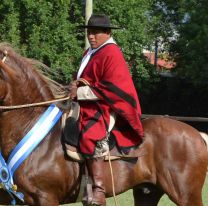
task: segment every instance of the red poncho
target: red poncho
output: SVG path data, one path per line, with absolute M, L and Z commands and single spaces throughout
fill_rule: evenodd
M 89 61 L 82 74 L 81 77 L 87 80 L 90 84 L 93 91 L 99 99 L 96 104 L 94 101 L 80 101 L 80 130 L 82 133 L 79 144 L 80 144 L 80 149 L 83 154 L 89 155 L 93 155 L 95 147 L 97 141 L 106 137 L 106 129 L 105 122 L 109 125 L 110 112 L 114 111 L 116 114 L 116 121 L 115 126 L 112 131 L 115 137 L 118 146 L 122 148 L 135 146 L 141 143 L 143 132 L 142 125 L 140 120 L 141 110 L 138 98 L 129 70 L 122 53 L 116 44 L 105 44 L 102 48 L 95 52 Z

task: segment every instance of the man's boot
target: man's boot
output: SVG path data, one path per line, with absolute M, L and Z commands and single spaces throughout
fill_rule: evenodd
M 104 177 L 104 159 L 102 158 L 95 158 L 91 159 L 86 159 L 87 166 L 89 173 L 90 177 L 92 178 L 92 182 L 93 196 L 92 201 L 90 204 L 90 205 L 97 206 L 104 206 L 106 205 L 105 194 Z

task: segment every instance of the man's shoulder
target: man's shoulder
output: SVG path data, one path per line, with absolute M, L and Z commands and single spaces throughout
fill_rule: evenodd
M 105 53 L 105 52 L 109 54 L 111 53 L 112 54 L 116 54 L 121 53 L 121 49 L 120 48 L 117 44 L 111 43 L 107 44 L 102 48 L 103 53 Z
M 113 43 L 109 43 L 103 46 L 109 49 L 116 50 L 120 50 L 119 46 L 117 44 Z

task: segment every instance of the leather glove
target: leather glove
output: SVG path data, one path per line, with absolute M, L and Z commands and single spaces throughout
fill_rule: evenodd
M 77 85 L 77 81 L 72 81 L 69 85 L 69 97 L 70 95 L 71 99 L 75 99 L 77 95 L 77 87 L 78 89 Z

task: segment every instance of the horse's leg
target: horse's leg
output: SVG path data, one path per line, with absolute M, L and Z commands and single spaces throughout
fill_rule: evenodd
M 147 184 L 142 187 L 136 188 L 133 189 L 134 202 L 134 206 L 157 206 L 158 203 L 163 194 L 164 193 L 155 186 L 150 184 Z
M 42 192 L 40 193 L 36 196 L 34 197 L 33 202 L 32 204 L 27 204 L 30 206 L 59 206 L 59 203 L 56 196 L 55 198 L 54 196 L 47 193 L 42 193 Z
M 57 200 L 51 199 L 41 199 L 33 206 L 58 206 L 59 204 Z
M 146 124 L 144 128 L 147 134 L 146 137 L 146 141 L 148 144 L 148 141 L 152 143 L 154 152 L 152 161 L 155 168 L 150 171 L 153 171 L 153 183 L 157 184 L 169 197 L 176 205 L 181 206 L 203 206 L 201 193 L 202 189 L 205 179 L 207 168 L 208 159 L 207 156 L 207 151 L 204 143 L 198 131 L 191 127 L 183 123 L 176 121 L 163 118 L 156 118 L 145 122 Z M 148 135 L 150 133 L 152 137 Z
M 174 203 L 179 206 L 203 206 L 201 190 L 204 182 L 204 179 L 202 174 L 198 174 L 193 170 L 191 171 L 195 174 L 190 174 L 190 173 L 185 175 L 180 172 L 171 172 L 169 171 L 165 176 L 164 173 L 160 183 L 162 187 L 165 192 Z

